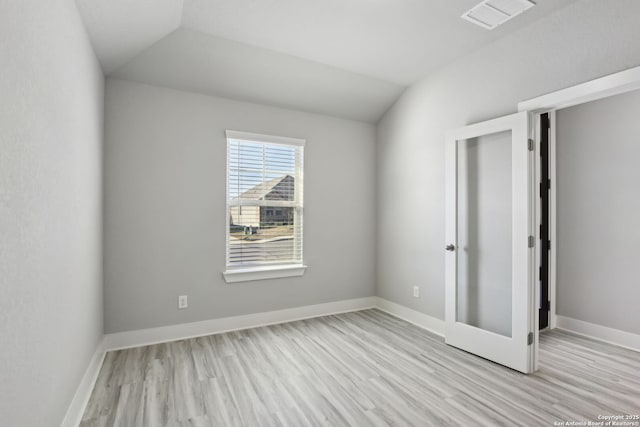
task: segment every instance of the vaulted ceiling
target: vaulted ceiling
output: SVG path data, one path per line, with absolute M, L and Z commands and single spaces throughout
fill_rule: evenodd
M 431 72 L 576 0 L 537 0 L 537 6 L 493 31 L 483 29 L 460 19 L 461 14 L 480 0 L 76 0 L 105 75 L 178 89 L 371 122 L 377 121 L 407 86 Z

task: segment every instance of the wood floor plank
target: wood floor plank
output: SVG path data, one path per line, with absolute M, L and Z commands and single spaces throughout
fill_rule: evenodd
M 599 414 L 640 414 L 640 353 L 591 340 L 562 331 L 552 331 L 540 335 L 540 371 L 527 376 L 444 344 L 443 339 L 377 309 L 361 311 L 112 352 L 107 354 L 83 418 L 81 427 L 134 426 L 330 426 L 514 425 L 518 426 L 551 425 L 556 421 L 596 421 Z

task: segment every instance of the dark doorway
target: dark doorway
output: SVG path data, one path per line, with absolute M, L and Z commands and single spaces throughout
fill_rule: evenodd
M 549 239 L 549 195 L 551 184 L 549 177 L 549 130 L 550 126 L 549 113 L 541 114 L 540 127 L 540 134 L 541 178 L 540 186 L 541 208 L 540 238 L 541 240 L 540 273 L 540 283 L 541 291 L 540 295 L 539 324 L 539 329 L 547 328 L 549 323 L 549 312 L 550 308 L 549 295 L 549 252 L 551 243 Z

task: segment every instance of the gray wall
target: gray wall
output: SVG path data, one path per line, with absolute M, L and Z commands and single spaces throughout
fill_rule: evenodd
M 640 168 L 637 163 L 640 158 L 640 90 L 566 109 L 557 112 L 557 167 L 558 203 L 557 212 L 558 224 L 557 247 L 558 260 L 557 277 L 557 314 L 630 332 L 640 334 L 640 323 L 636 314 L 640 305 L 640 265 Z
M 375 295 L 375 195 L 374 178 L 375 156 L 375 129 L 372 125 L 183 92 L 108 78 L 106 91 L 105 194 L 105 331 L 114 332 L 160 326 Z M 221 274 L 225 267 L 225 204 L 226 150 L 225 129 L 306 138 L 305 159 L 305 178 L 304 257 L 308 268 L 304 277 L 227 284 Z M 177 297 L 182 294 L 189 295 L 189 309 L 177 311 Z
M 444 162 L 444 133 L 449 129 L 515 112 L 520 101 L 634 66 L 640 65 L 640 41 L 637 18 L 640 14 L 640 2 L 633 0 L 588 0 L 575 3 L 547 17 L 456 62 L 409 88 L 378 125 L 378 252 L 377 261 L 378 295 L 440 319 L 444 319 L 444 191 L 445 185 Z M 411 293 L 413 285 L 421 286 L 421 299 L 412 298 Z
M 0 5 L 0 422 L 3 426 L 54 426 L 60 424 L 103 333 L 101 246 L 101 165 L 103 101 L 104 80 L 73 2 L 66 0 L 41 1 L 31 0 L 9 1 L 1 0 Z

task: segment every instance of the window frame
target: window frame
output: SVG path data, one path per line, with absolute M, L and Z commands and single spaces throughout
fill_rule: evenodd
M 225 238 L 225 269 L 223 275 L 227 283 L 250 281 L 288 277 L 303 276 L 307 266 L 304 264 L 303 249 L 304 240 L 303 236 L 304 186 L 304 148 L 306 144 L 306 139 L 260 134 L 240 131 L 226 130 L 226 148 L 225 215 L 226 219 Z M 228 265 L 230 230 L 230 219 L 229 210 L 231 206 L 229 196 L 230 154 L 230 144 L 232 140 L 264 144 L 272 144 L 293 147 L 301 149 L 301 160 L 296 162 L 294 196 L 299 212 L 297 216 L 299 231 L 299 238 L 294 230 L 294 248 L 296 244 L 295 239 L 301 238 L 299 262 L 295 261 L 285 263 L 267 264 L 252 266 L 240 266 L 236 267 Z

